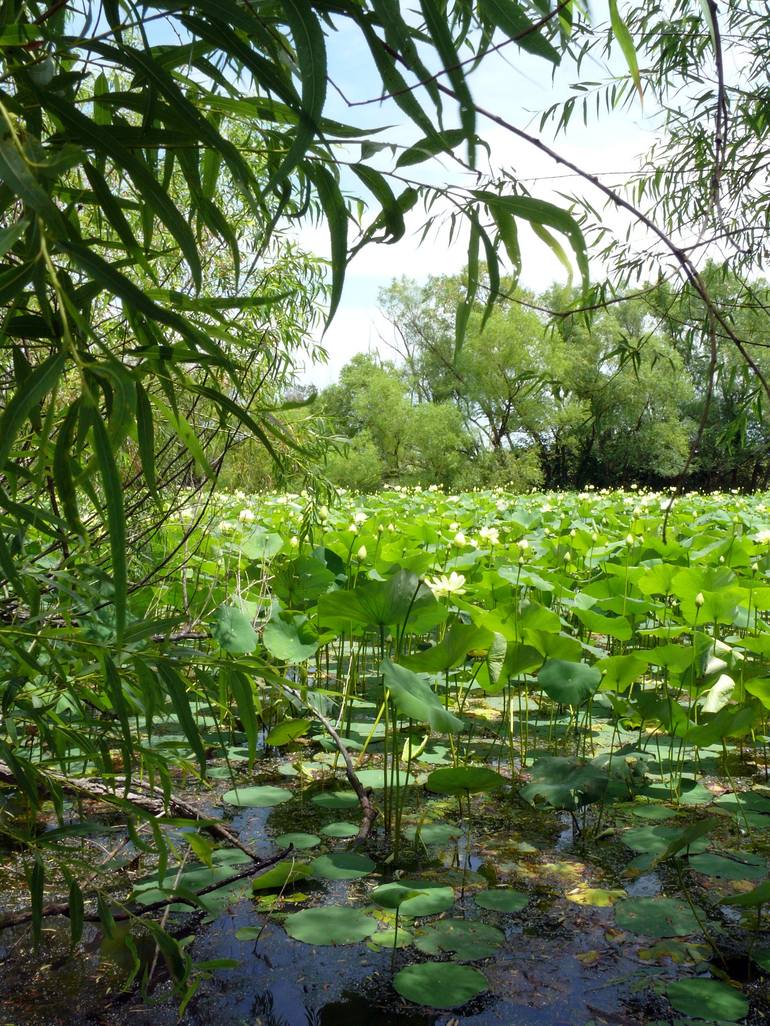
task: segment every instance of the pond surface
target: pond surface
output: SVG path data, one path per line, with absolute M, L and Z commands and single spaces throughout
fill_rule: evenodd
M 678 801 L 670 801 L 665 765 L 653 759 L 658 748 L 669 751 L 670 739 L 655 739 L 639 793 L 573 815 L 557 809 L 536 810 L 507 788 L 459 804 L 456 798 L 432 794 L 420 783 L 408 789 L 403 812 L 404 834 L 397 862 L 383 836 L 376 832 L 366 845 L 374 870 L 350 881 L 308 876 L 252 895 L 249 879 L 216 899 L 207 918 L 170 912 L 165 923 L 178 937 L 189 937 L 188 953 L 196 964 L 228 958 L 235 964 L 203 976 L 180 1021 L 163 962 L 148 935 L 121 925 L 115 938 L 106 940 L 97 926 L 87 924 L 82 944 L 71 953 L 66 919 L 47 919 L 41 952 L 32 954 L 27 929 L 5 930 L 0 949 L 0 1022 L 21 1026 L 122 1026 L 131 1023 L 236 1026 L 449 1026 L 585 1026 L 704 1022 L 674 1014 L 664 992 L 671 981 L 696 977 L 739 980 L 751 1006 L 746 1023 L 768 1022 L 768 982 L 749 952 L 770 946 L 770 933 L 753 931 L 757 911 L 721 905 L 719 896 L 751 889 L 766 874 L 770 843 L 770 793 L 755 784 L 749 805 L 709 774 L 684 785 Z M 463 955 L 485 975 L 488 989 L 462 1006 L 439 1011 L 407 1001 L 393 989 L 394 974 L 410 963 L 448 961 L 453 952 L 440 950 L 431 957 L 411 944 L 394 952 L 370 941 L 333 946 L 292 939 L 282 921 L 303 908 L 354 906 L 376 919 L 379 929 L 393 929 L 394 911 L 373 905 L 370 893 L 378 884 L 400 878 L 453 887 L 454 906 L 437 916 L 400 921 L 400 930 L 418 941 L 429 924 L 451 917 L 501 930 L 495 952 L 474 960 L 472 951 Z M 237 808 L 220 799 L 234 781 L 221 779 L 200 804 L 211 816 L 226 816 L 242 840 L 264 857 L 280 849 L 277 838 L 289 831 L 316 835 L 317 845 L 294 853 L 295 862 L 311 865 L 319 853 L 345 853 L 351 845 L 348 835 L 359 815 L 346 796 L 347 783 L 330 757 L 305 746 L 297 750 L 322 776 L 300 787 L 289 763 L 263 759 L 251 775 L 241 762 L 237 782 L 292 791 L 290 799 L 266 808 Z M 682 856 L 649 864 L 667 830 L 682 829 L 708 816 L 712 829 Z M 480 907 L 474 895 L 510 887 L 522 895 L 523 908 L 509 913 Z M 154 866 L 128 843 L 123 852 L 123 875 L 136 886 Z M 667 899 L 678 902 L 674 920 L 644 919 L 651 906 L 632 903 Z M 19 879 L 6 860 L 6 905 L 25 905 L 25 895 L 12 896 Z M 438 747 L 415 770 L 420 782 L 447 759 Z M 147 998 L 122 984 L 133 965 L 137 984 L 145 974 Z M 641 928 L 619 913 L 625 902 L 642 916 Z M 531 766 L 513 767 L 524 780 L 531 779 Z M 409 840 L 420 823 L 426 843 Z M 702 752 L 700 769 L 719 768 Z M 133 937 L 138 967 L 123 938 Z M 753 784 L 746 774 L 735 787 Z M 251 927 L 250 940 L 236 935 Z M 375 751 L 369 769 L 380 765 Z

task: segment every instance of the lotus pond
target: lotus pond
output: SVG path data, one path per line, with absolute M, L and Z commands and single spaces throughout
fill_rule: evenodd
M 138 670 L 138 686 L 122 694 L 135 743 L 133 777 L 175 790 L 260 857 L 284 856 L 258 875 L 239 876 L 252 857 L 170 812 L 125 832 L 117 751 L 112 804 L 78 799 L 45 808 L 34 824 L 43 854 L 55 837 L 76 866 L 100 863 L 99 906 L 72 943 L 71 914 L 46 917 L 36 951 L 28 924 L 0 931 L 0 1021 L 16 1024 L 176 1022 L 195 1024 L 524 1024 L 543 1025 L 767 1023 L 770 1015 L 770 780 L 770 497 L 729 495 L 680 497 L 640 492 L 512 496 L 500 491 L 449 495 L 433 489 L 344 496 L 334 509 L 312 508 L 304 495 L 219 496 L 214 506 L 188 508 L 154 545 L 169 555 L 166 571 L 137 615 L 167 625 L 161 652 L 186 658 L 183 689 L 154 691 L 143 637 L 115 657 Z M 71 777 L 90 773 L 86 754 L 68 732 L 54 753 L 31 731 L 24 757 Z M 5 912 L 28 905 L 29 875 L 10 849 L 1 862 Z M 60 862 L 46 870 L 46 901 L 68 893 Z M 4 812 L 22 818 L 18 794 L 4 789 Z M 74 711 L 52 706 L 61 722 L 74 722 Z

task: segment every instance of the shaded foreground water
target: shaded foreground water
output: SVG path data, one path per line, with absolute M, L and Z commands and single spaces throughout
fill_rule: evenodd
M 382 835 L 373 837 L 367 849 L 374 868 L 352 879 L 329 879 L 312 872 L 312 862 L 322 852 L 345 852 L 358 815 L 331 756 L 304 745 L 291 758 L 305 760 L 314 777 L 299 787 L 295 763 L 264 758 L 249 776 L 242 761 L 238 780 L 293 791 L 291 799 L 267 808 L 239 808 L 220 801 L 229 779 L 207 796 L 209 814 L 231 816 L 233 828 L 261 855 L 273 854 L 286 831 L 308 834 L 313 847 L 296 851 L 295 861 L 311 865 L 310 873 L 285 886 L 252 892 L 249 880 L 230 893 L 215 892 L 208 921 L 173 911 L 165 921 L 178 937 L 190 936 L 189 952 L 196 963 L 230 958 L 235 964 L 204 977 L 180 1020 L 190 1026 L 358 1026 L 363 1023 L 403 1026 L 473 1023 L 482 1026 L 572 1026 L 739 1021 L 755 1024 L 769 1022 L 768 979 L 770 937 L 753 907 L 744 910 L 719 903 L 722 896 L 751 889 L 766 877 L 770 842 L 770 789 L 764 787 L 765 767 L 741 761 L 738 751 L 700 750 L 697 765 L 668 737 L 645 738 L 644 777 L 637 792 L 589 807 L 576 818 L 559 809 L 536 810 L 509 790 L 474 798 L 470 807 L 424 790 L 426 775 L 448 759 L 440 744 L 426 750 L 406 802 L 403 843 L 396 863 Z M 163 961 L 149 937 L 121 925 L 113 939 L 105 939 L 100 927 L 87 925 L 82 944 L 71 953 L 65 919 L 48 919 L 40 952 L 33 955 L 27 929 L 6 930 L 0 941 L 0 1022 L 15 1026 L 169 1024 L 179 1021 Z M 301 908 L 334 905 L 361 907 L 392 931 L 394 912 L 371 905 L 373 887 L 398 877 L 453 887 L 454 905 L 435 917 L 400 920 L 401 937 L 426 944 L 426 925 L 448 919 L 485 924 L 503 933 L 486 957 L 477 958 L 473 943 L 453 957 L 476 965 L 485 975 L 489 990 L 460 1007 L 439 1011 L 407 1001 L 393 989 L 393 971 L 427 958 L 411 944 L 393 951 L 372 941 L 336 946 L 303 943 L 288 936 L 281 920 Z M 747 1016 L 722 1019 L 679 1015 L 666 994 L 671 981 L 699 978 L 737 982 L 749 1003 Z M 676 857 L 654 862 L 673 831 L 706 818 L 712 821 L 709 832 Z M 565 752 L 574 748 L 574 733 L 568 717 L 543 719 L 531 712 L 533 735 L 541 728 Z M 521 896 L 521 909 L 506 913 L 479 906 L 475 897 L 501 887 L 515 888 Z M 136 885 L 152 868 L 146 857 L 127 844 L 114 869 Z M 6 904 L 26 904 L 10 852 L 3 868 Z M 668 760 L 670 751 L 685 775 L 680 793 L 672 796 Z M 481 700 L 470 712 L 480 725 L 494 717 L 495 700 Z M 597 716 L 591 731 L 598 752 L 610 737 L 609 724 Z M 624 737 L 611 736 L 629 752 L 638 746 L 638 732 Z M 495 753 L 480 735 L 476 758 Z M 530 765 L 519 769 L 520 783 L 533 775 Z M 124 990 L 126 973 L 134 968 L 135 984 Z M 115 836 L 104 832 L 104 849 L 114 848 Z M 451 958 L 450 950 L 438 950 L 432 961 Z M 127 932 L 134 938 L 134 954 L 123 942 Z M 369 768 L 376 785 L 378 755 Z M 137 988 L 144 975 L 146 999 Z

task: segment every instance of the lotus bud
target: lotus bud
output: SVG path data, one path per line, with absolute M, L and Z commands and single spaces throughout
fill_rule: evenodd
M 630 546 L 634 544 L 635 540 L 632 534 L 629 533 L 626 537 L 626 543 Z
M 291 546 L 294 547 L 298 547 L 299 545 L 299 539 L 297 536 L 293 536 L 290 541 Z
M 328 519 L 329 515 L 329 511 L 326 505 L 322 505 L 318 511 L 318 517 L 320 520 L 324 520 Z
M 756 573 L 759 569 L 759 566 L 757 562 L 754 562 L 751 567 L 752 572 Z
M 361 545 L 357 552 L 357 557 L 359 561 L 365 560 L 367 556 L 367 550 L 365 545 Z
M 458 531 L 455 535 L 453 540 L 455 545 L 461 547 L 466 545 L 466 538 L 463 532 Z
M 705 602 L 705 598 L 702 592 L 699 592 L 695 597 L 694 601 L 697 608 L 701 608 Z

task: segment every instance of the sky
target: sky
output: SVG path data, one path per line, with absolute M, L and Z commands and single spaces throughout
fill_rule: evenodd
M 422 241 L 418 235 L 425 216 L 419 209 L 407 218 L 407 235 L 396 244 L 364 246 L 349 265 L 343 294 L 335 319 L 321 339 L 329 357 L 326 365 L 306 365 L 300 379 L 321 388 L 337 379 L 340 369 L 355 353 L 373 351 L 392 357 L 388 343 L 394 332 L 377 308 L 377 293 L 403 274 L 422 283 L 430 275 L 458 273 L 466 263 L 467 243 L 462 235 L 450 245 L 445 232 L 434 232 Z M 487 57 L 469 79 L 475 101 L 520 127 L 536 129 L 541 111 L 568 94 L 567 87 L 579 77 L 574 66 L 561 65 L 552 80 L 550 64 L 511 45 L 499 54 Z M 620 182 L 654 141 L 654 120 L 637 99 L 632 108 L 583 125 L 582 118 L 574 117 L 567 134 L 555 141 L 559 152 L 592 173 L 601 173 L 607 183 Z M 478 130 L 491 147 L 491 165 L 513 171 L 537 197 L 565 206 L 562 194 L 585 189 L 545 155 L 487 121 L 479 120 Z M 365 45 L 350 31 L 343 31 L 329 35 L 329 74 L 349 101 L 378 97 L 382 88 Z M 328 115 L 352 124 L 392 126 L 376 138 L 408 144 L 417 140 L 421 132 L 407 122 L 393 102 L 349 109 L 335 91 L 330 89 Z M 520 284 L 541 291 L 554 280 L 564 281 L 567 273 L 548 248 L 525 227 L 520 229 L 523 264 Z M 462 181 L 451 159 L 413 170 L 433 184 Z M 325 226 L 304 229 L 298 239 L 305 248 L 321 256 L 328 255 L 328 238 Z M 579 78 L 605 78 L 607 66 L 584 64 Z M 623 227 L 614 211 L 606 211 L 607 222 L 617 231 Z M 394 164 L 389 152 L 381 155 L 383 168 Z M 594 4 L 594 18 L 600 21 L 602 4 Z M 480 167 L 489 166 L 485 158 L 480 160 Z

